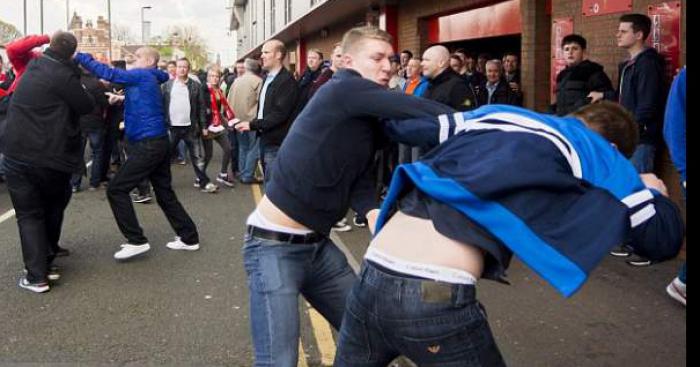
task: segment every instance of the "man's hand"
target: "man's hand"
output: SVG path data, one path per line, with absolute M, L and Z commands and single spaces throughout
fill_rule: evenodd
M 602 92 L 597 92 L 593 91 L 595 92 L 590 92 L 588 96 L 586 97 L 591 98 L 591 103 L 595 103 L 603 99 L 604 95 Z
M 248 121 L 243 121 L 239 122 L 234 125 L 235 129 L 239 132 L 246 132 L 251 130 L 250 127 L 250 122 Z
M 378 218 L 380 211 L 379 209 L 372 209 L 366 215 L 366 217 L 368 224 L 369 229 L 372 234 L 376 233 L 375 232 L 376 226 L 376 222 Z
M 663 181 L 658 178 L 655 174 L 651 173 L 644 174 L 640 174 L 640 177 L 644 184 L 647 188 L 656 190 L 664 196 L 667 197 L 669 196 L 667 188 Z
M 105 92 L 105 95 L 108 96 L 108 102 L 110 105 L 114 105 L 123 103 L 125 97 L 122 95 L 115 94 L 111 92 Z
M 202 137 L 204 137 L 208 136 L 209 132 L 208 129 L 202 129 Z

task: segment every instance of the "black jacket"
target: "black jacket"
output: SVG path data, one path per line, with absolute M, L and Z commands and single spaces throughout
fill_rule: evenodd
M 455 111 L 450 108 L 424 99 L 389 91 L 375 83 L 363 78 L 355 70 L 343 69 L 337 72 L 313 97 L 294 123 L 276 158 L 269 168 L 269 180 L 266 186 L 266 195 L 276 206 L 293 219 L 311 229 L 327 235 L 333 224 L 342 218 L 350 207 L 363 216 L 370 210 L 378 207 L 372 168 L 376 142 L 383 129 L 380 118 L 401 120 L 410 118 L 434 116 Z
M 257 131 L 261 138 L 261 143 L 268 146 L 280 146 L 286 136 L 293 119 L 293 113 L 296 106 L 299 93 L 297 83 L 290 72 L 286 68 L 282 68 L 268 87 L 266 93 L 264 106 L 258 107 L 263 109 L 263 119 L 254 119 L 250 124 L 251 130 Z M 262 102 L 262 96 L 258 99 Z
M 614 91 L 612 84 L 602 65 L 588 60 L 585 60 L 580 63 L 572 67 L 568 67 L 560 72 L 557 76 L 556 99 L 556 104 L 552 105 L 552 111 L 558 115 L 563 116 L 573 112 L 589 103 L 588 94 L 593 91 L 607 93 Z
M 206 118 L 205 113 L 206 107 L 204 97 L 203 89 L 199 83 L 190 78 L 189 77 L 186 83 L 188 89 L 190 105 L 190 116 L 191 126 L 196 134 L 206 127 Z M 169 112 L 172 88 L 175 80 L 170 80 L 162 85 L 163 101 L 165 120 L 166 124 L 170 127 L 170 117 Z
M 48 168 L 64 172 L 78 172 L 82 161 L 80 145 L 81 140 L 78 116 L 92 112 L 95 104 L 93 97 L 84 89 L 80 81 L 80 71 L 72 61 L 59 59 L 49 48 L 43 56 L 30 62 L 11 100 L 8 112 L 4 140 L 4 153 L 11 158 L 36 167 Z
M 616 92 L 610 92 L 605 94 L 606 99 L 618 100 L 620 104 L 632 113 L 640 128 L 640 143 L 655 144 L 661 139 L 662 125 L 668 86 L 664 78 L 665 64 L 663 59 L 654 48 L 647 48 L 631 60 L 619 63 L 618 88 Z
M 517 106 L 522 106 L 522 98 L 521 94 L 513 91 L 505 80 L 501 80 L 498 84 L 495 91 L 492 96 L 489 104 L 488 95 L 488 90 L 485 85 L 479 89 L 477 96 L 478 105 L 481 106 L 491 104 L 503 104 Z
M 82 131 L 97 131 L 106 129 L 105 112 L 109 106 L 108 99 L 105 93 L 107 90 L 102 83 L 100 83 L 96 77 L 84 71 L 81 77 L 81 82 L 96 102 L 95 106 L 91 112 L 80 117 L 80 127 Z
M 424 96 L 426 98 L 449 106 L 460 111 L 467 111 L 477 107 L 476 98 L 472 90 L 462 77 L 456 74 L 452 69 L 448 68 L 429 82 L 430 84 Z

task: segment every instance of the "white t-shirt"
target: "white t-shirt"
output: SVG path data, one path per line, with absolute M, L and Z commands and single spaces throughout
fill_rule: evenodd
M 191 107 L 189 97 L 189 92 L 186 84 L 176 79 L 173 83 L 170 96 L 169 117 L 170 115 L 171 126 L 190 126 L 192 122 L 190 117 Z

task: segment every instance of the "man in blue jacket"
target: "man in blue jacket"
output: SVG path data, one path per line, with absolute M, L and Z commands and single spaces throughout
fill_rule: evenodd
M 129 147 L 129 157 L 110 182 L 107 195 L 112 210 L 120 230 L 127 239 L 127 243 L 121 245 L 121 249 L 114 254 L 115 260 L 125 260 L 150 250 L 150 246 L 137 220 L 129 194 L 143 179 L 149 179 L 153 186 L 158 203 L 178 236 L 166 245 L 169 249 L 194 251 L 199 249 L 199 237 L 195 225 L 176 197 L 171 184 L 169 139 L 164 115 L 163 102 L 160 85 L 169 80 L 169 74 L 156 68 L 159 58 L 158 52 L 152 48 L 142 47 L 136 51 L 136 59 L 133 69 L 128 71 L 109 67 L 96 61 L 88 54 L 79 53 L 74 59 L 93 74 L 102 79 L 125 86 L 125 132 Z
M 335 367 L 383 367 L 399 355 L 405 355 L 421 366 L 504 366 L 503 361 L 490 330 L 483 307 L 476 300 L 476 283 L 481 277 L 502 282 L 513 253 L 566 297 L 570 296 L 583 285 L 589 274 L 613 246 L 629 238 L 657 253 L 659 261 L 676 255 L 682 241 L 683 226 L 678 210 L 668 198 L 663 183 L 652 175 L 639 175 L 625 157 L 631 155 L 636 145 L 637 123 L 617 104 L 607 102 L 588 106 L 569 118 L 557 118 L 510 106 L 491 105 L 469 112 L 391 124 L 388 130 L 394 138 L 413 144 L 422 140 L 427 143 L 444 142 L 417 163 L 399 166 L 376 224 L 377 232 L 366 255 L 361 274 L 349 297 L 340 335 Z

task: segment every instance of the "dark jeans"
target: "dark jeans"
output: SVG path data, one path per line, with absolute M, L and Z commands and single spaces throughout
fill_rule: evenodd
M 101 181 L 102 175 L 103 154 L 102 151 L 105 139 L 105 132 L 102 130 L 97 130 L 95 131 L 86 131 L 82 133 L 81 142 L 81 156 L 84 156 L 86 144 L 89 142 L 92 154 L 91 157 L 92 164 L 90 174 L 90 187 L 98 187 Z M 75 173 L 71 180 L 72 187 L 80 187 L 82 179 L 82 174 Z
M 269 181 L 270 177 L 268 173 L 268 169 L 273 163 L 277 156 L 280 146 L 268 145 L 262 143 L 262 140 L 260 143 L 260 159 L 263 171 L 264 182 L 266 183 Z
M 171 127 L 170 132 L 171 155 L 175 154 L 180 142 L 184 143 L 188 151 L 195 175 L 200 183 L 201 187 L 203 187 L 210 182 L 210 180 L 200 166 L 200 160 L 196 148 L 196 141 L 192 131 L 191 127 Z
M 58 247 L 65 210 L 71 198 L 70 173 L 58 171 L 47 168 L 34 167 L 5 157 L 6 178 L 8 190 L 15 210 L 20 235 L 23 258 L 28 273 L 27 278 L 30 282 L 46 281 L 48 269 L 53 260 Z
M 220 173 L 227 174 L 228 170 L 228 166 L 230 162 L 231 156 L 231 146 L 228 137 L 224 134 L 222 134 L 213 139 L 202 139 L 204 151 L 204 164 L 202 169 L 204 173 L 205 172 L 213 156 L 213 141 L 216 141 L 222 150 L 222 163 Z
M 168 136 L 157 138 L 147 139 L 128 144 L 128 157 L 110 183 L 107 191 L 107 195 L 111 208 L 120 230 L 127 239 L 129 244 L 140 245 L 148 242 L 138 222 L 129 193 L 141 182 L 145 179 L 149 179 L 153 187 L 158 205 L 160 206 L 170 224 L 182 241 L 187 244 L 200 243 L 195 225 L 178 200 L 172 188 L 172 180 L 170 168 L 170 144 Z
M 228 137 L 230 145 L 231 151 L 230 155 L 231 159 L 231 170 L 234 176 L 234 177 L 240 172 L 241 168 L 239 165 L 239 154 L 237 132 L 234 130 L 228 132 Z
M 334 367 L 385 367 L 398 356 L 404 355 L 421 367 L 470 367 L 474 366 L 495 367 L 505 365 L 491 332 L 484 309 L 476 299 L 475 286 L 443 283 L 406 276 L 384 270 L 369 262 L 365 262 L 359 279 L 355 284 L 348 298 L 339 338 Z

